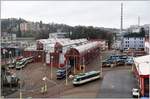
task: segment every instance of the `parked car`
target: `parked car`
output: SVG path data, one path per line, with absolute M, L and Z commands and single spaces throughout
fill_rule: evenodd
M 106 67 L 111 66 L 112 63 L 113 65 L 114 61 L 110 59 L 107 59 L 102 62 L 102 67 Z
M 124 63 L 125 63 L 123 59 L 118 58 L 117 60 L 116 58 L 116 65 L 124 65 Z
M 66 78 L 66 67 L 65 67 L 58 69 L 56 75 L 57 75 L 57 79 L 61 79 Z M 67 66 L 67 77 L 71 72 L 71 66 Z
M 132 91 L 132 96 L 135 97 L 140 97 L 140 94 L 139 89 L 135 88 L 133 88 Z
M 111 55 L 109 58 L 109 59 L 113 59 L 114 60 L 120 57 L 120 55 Z
M 16 87 L 19 83 L 19 79 L 16 75 L 12 74 L 9 72 L 4 68 L 2 68 L 2 69 L 1 73 L 2 71 L 1 76 L 1 81 L 3 82 L 1 82 L 3 86 L 10 86 L 11 84 L 12 87 Z
M 130 65 L 134 64 L 134 62 L 133 57 L 128 57 L 125 63 L 126 65 Z
M 109 57 L 109 58 L 113 60 L 114 64 L 119 65 L 124 65 L 126 61 L 127 58 L 129 58 L 125 55 L 113 55 Z

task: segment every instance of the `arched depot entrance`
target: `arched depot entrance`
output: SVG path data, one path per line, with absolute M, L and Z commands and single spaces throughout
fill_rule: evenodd
M 73 69 L 74 67 L 74 74 L 76 69 L 79 70 L 80 66 L 80 57 L 79 52 L 75 49 L 71 48 L 71 49 L 67 51 L 65 55 L 66 61 L 66 65 L 70 65 Z
M 91 42 L 86 44 L 78 46 L 77 46 L 73 48 L 69 48 L 71 49 L 67 51 L 65 55 L 66 61 L 66 65 L 70 65 L 79 70 L 83 70 L 84 73 L 85 69 L 86 66 L 84 65 L 87 64 L 91 61 L 96 57 L 99 56 L 100 49 L 99 42 Z

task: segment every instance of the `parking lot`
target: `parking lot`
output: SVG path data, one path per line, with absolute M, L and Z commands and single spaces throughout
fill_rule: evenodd
M 84 97 L 82 98 L 92 97 L 90 98 L 97 97 L 121 97 L 125 97 L 127 98 L 132 96 L 131 93 L 131 89 L 134 87 L 136 87 L 136 83 L 137 83 L 131 71 L 131 66 L 119 66 L 111 68 L 109 67 L 103 68 L 103 79 L 97 80 L 78 87 L 74 87 L 71 79 L 68 79 L 68 82 L 66 86 L 66 80 L 57 80 L 56 77 L 56 72 L 57 68 L 53 67 L 53 76 L 52 80 L 50 76 L 51 74 L 51 68 L 47 66 L 46 66 L 42 63 L 31 63 L 21 70 L 11 69 L 12 72 L 15 72 L 18 77 L 22 79 L 21 80 L 22 88 L 18 87 L 18 90 L 15 92 L 6 96 L 8 98 L 18 98 L 21 90 L 22 96 L 22 97 L 26 97 L 43 98 L 55 98 L 60 97 L 64 98 L 68 97 L 72 98 L 73 97 L 80 98 Z M 95 58 L 90 64 L 86 65 L 85 71 L 98 70 L 100 70 L 100 57 Z M 49 80 L 46 81 L 47 87 L 47 93 L 42 94 L 41 92 L 41 88 L 43 87 L 45 83 L 42 79 L 44 78 L 42 77 L 47 77 Z M 103 59 L 107 59 L 105 58 L 115 52 L 113 52 L 113 51 L 103 52 Z

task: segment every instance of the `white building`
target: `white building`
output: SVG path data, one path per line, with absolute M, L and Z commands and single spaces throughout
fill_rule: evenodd
M 122 45 L 122 49 L 124 50 L 131 49 L 140 50 L 144 50 L 145 44 L 145 37 L 143 35 L 135 33 L 131 33 L 133 34 L 127 34 L 123 36 Z
M 143 28 L 144 28 L 146 34 L 149 34 L 150 28 L 150 24 L 145 24 L 140 26 L 136 25 L 132 25 L 128 28 L 128 32 L 133 33 L 139 33 L 142 27 Z
M 139 33 L 141 28 L 141 26 L 135 25 L 131 25 L 128 29 L 129 32 L 132 33 Z
M 50 33 L 49 36 L 50 40 L 52 38 L 67 38 L 65 37 L 69 34 L 65 32 L 58 32 L 56 33 Z
M 2 32 L 1 35 L 1 43 L 9 43 L 15 41 L 16 41 L 16 34 L 12 33 L 10 33 Z

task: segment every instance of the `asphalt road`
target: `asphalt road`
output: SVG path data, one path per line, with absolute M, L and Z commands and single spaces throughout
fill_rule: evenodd
M 137 87 L 136 82 L 137 84 L 137 82 L 130 69 L 125 68 L 123 69 L 116 69 L 118 68 L 114 69 L 106 73 L 104 77 L 101 86 L 100 84 L 100 89 L 98 94 L 97 97 L 100 98 L 132 98 L 132 94 L 131 92 L 132 88 Z

